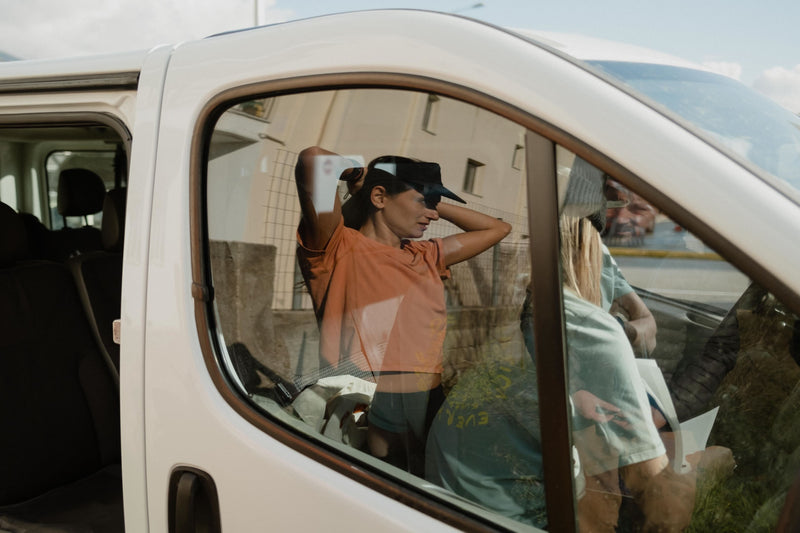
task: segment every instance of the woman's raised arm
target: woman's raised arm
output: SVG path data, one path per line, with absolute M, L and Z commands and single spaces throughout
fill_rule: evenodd
M 501 220 L 470 209 L 447 203 L 440 202 L 436 208 L 441 218 L 449 221 L 465 232 L 443 238 L 443 248 L 445 264 L 449 266 L 470 258 L 486 250 L 504 238 L 511 230 L 511 225 Z
M 317 157 L 339 155 L 319 147 L 314 146 L 307 148 L 300 152 L 295 169 L 295 177 L 299 201 L 302 213 L 302 220 L 298 230 L 304 246 L 310 249 L 321 249 L 325 247 L 341 219 L 341 205 L 336 190 L 339 176 L 327 173 L 321 170 L 321 166 Z

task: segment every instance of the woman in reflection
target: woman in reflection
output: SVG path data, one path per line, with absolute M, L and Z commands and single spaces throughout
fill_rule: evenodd
M 636 503 L 646 530 L 678 531 L 687 525 L 694 503 L 694 477 L 675 474 L 669 466 L 664 447 L 652 419 L 650 405 L 635 364 L 631 345 L 618 321 L 600 307 L 603 252 L 599 231 L 603 228 L 592 215 L 605 208 L 601 182 L 588 174 L 572 173 L 561 206 L 561 258 L 564 284 L 563 297 L 568 357 L 573 440 L 575 446 L 579 525 L 584 531 L 614 531 L 617 525 L 623 485 Z M 440 410 L 431 427 L 427 450 L 426 477 L 431 481 L 513 519 L 540 527 L 547 526 L 544 493 L 537 381 L 532 356 L 515 360 L 486 362 L 462 375 Z
M 448 267 L 489 249 L 509 233 L 511 227 L 505 222 L 456 205 L 440 202 L 441 195 L 465 203 L 442 185 L 439 165 L 396 156 L 384 156 L 373 161 L 365 168 L 350 168 L 331 181 L 330 167 L 339 156 L 316 146 L 301 151 L 295 173 L 302 218 L 298 231 L 298 256 L 304 279 L 311 296 L 320 329 L 320 349 L 323 361 L 332 367 L 332 373 L 367 375 L 378 382 L 369 413 L 368 445 L 372 454 L 421 476 L 424 462 L 424 447 L 429 423 L 442 401 L 441 380 L 443 344 L 446 330 L 446 312 L 442 279 L 449 276 Z M 420 241 L 429 225 L 440 218 L 450 221 L 464 232 L 440 239 Z M 347 226 L 335 187 L 337 177 L 346 180 L 352 197 L 347 203 Z

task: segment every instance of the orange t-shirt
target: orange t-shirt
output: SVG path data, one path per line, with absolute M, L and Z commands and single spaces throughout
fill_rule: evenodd
M 304 247 L 298 233 L 300 267 L 313 302 L 320 330 L 320 352 L 325 359 L 335 366 L 346 361 L 354 363 L 358 368 L 376 373 L 390 371 L 441 373 L 443 346 L 446 330 L 446 311 L 442 279 L 449 278 L 449 271 L 444 263 L 441 238 L 424 241 L 404 241 L 402 248 L 390 247 L 366 237 L 358 231 L 345 227 L 341 221 L 323 250 L 310 250 Z

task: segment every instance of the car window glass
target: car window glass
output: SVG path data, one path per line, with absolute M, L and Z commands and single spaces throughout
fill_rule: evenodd
M 798 171 L 800 160 L 800 117 L 765 96 L 726 76 L 694 69 L 665 65 L 616 61 L 593 61 L 592 63 L 691 123 L 713 142 L 791 185 L 797 191 L 800 187 L 800 175 Z
M 102 214 L 101 210 L 82 216 L 75 216 L 63 217 L 58 210 L 58 201 L 59 181 L 61 172 L 70 169 L 84 169 L 92 172 L 101 178 L 106 190 L 113 189 L 120 173 L 124 173 L 124 164 L 119 161 L 119 150 L 93 151 L 59 150 L 49 154 L 45 163 L 47 182 L 51 229 L 60 229 L 66 227 L 76 227 L 91 226 L 100 229 L 102 220 Z M 116 184 L 116 186 L 124 186 L 125 182 Z
M 579 524 L 600 528 L 617 523 L 622 530 L 637 530 L 643 523 L 689 525 L 692 530 L 774 530 L 784 509 L 786 492 L 800 471 L 800 436 L 794 431 L 800 356 L 800 330 L 798 320 L 779 300 L 737 270 L 721 256 L 639 194 L 565 149 L 557 150 L 564 306 L 573 438 L 581 473 L 575 490 Z
M 17 193 L 16 176 L 9 174 L 0 177 L 0 200 L 16 210 L 17 205 Z
M 261 97 L 223 109 L 209 138 L 206 187 L 208 246 L 217 354 L 237 391 L 266 416 L 275 418 L 357 462 L 362 462 L 476 515 L 540 526 L 546 524 L 540 454 L 528 445 L 538 438 L 536 389 L 512 380 L 517 374 L 533 375 L 533 367 L 520 319 L 530 272 L 526 197 L 525 128 L 503 117 L 452 98 L 411 90 L 345 89 Z M 505 427 L 510 428 L 506 444 L 492 443 Z M 485 230 L 490 234 L 461 239 L 465 231 Z M 493 476 L 498 485 L 480 482 L 483 475 Z

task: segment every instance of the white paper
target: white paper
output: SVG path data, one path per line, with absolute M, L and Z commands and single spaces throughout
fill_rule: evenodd
M 684 457 L 701 450 L 705 449 L 711 431 L 719 408 L 716 407 L 706 412 L 680 424 L 681 439 L 683 443 L 683 449 Z M 684 460 L 684 468 L 688 466 Z
M 667 421 L 674 430 L 675 442 L 675 457 L 673 463 L 673 468 L 676 472 L 683 473 L 687 472 L 692 468 L 686 460 L 686 456 L 699 451 L 704 450 L 718 412 L 718 406 L 694 418 L 679 423 L 674 406 L 662 373 L 655 360 L 649 359 L 636 359 L 637 367 L 648 392 L 653 396 L 664 414 Z
M 648 390 L 654 397 L 658 403 L 660 408 L 664 411 L 668 422 L 672 423 L 671 417 L 677 422 L 677 416 L 666 384 L 662 373 L 655 360 L 651 359 L 636 359 L 638 372 L 648 387 Z
M 647 391 L 655 400 L 670 427 L 673 428 L 675 436 L 674 441 L 674 449 L 673 470 L 677 472 L 683 472 L 684 457 L 685 453 L 679 430 L 680 425 L 677 416 L 670 394 L 662 373 L 655 360 L 651 359 L 636 359 L 637 368 Z
M 314 160 L 312 202 L 317 213 L 319 214 L 333 211 L 340 174 L 346 169 L 356 166 L 364 166 L 364 160 L 362 156 L 317 155 Z

